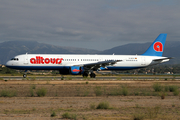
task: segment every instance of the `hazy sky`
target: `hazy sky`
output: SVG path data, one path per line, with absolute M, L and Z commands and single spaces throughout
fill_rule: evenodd
M 99 50 L 103 50 L 118 46 L 123 44 L 132 43 L 149 42 L 153 42 L 156 37 L 161 33 L 167 33 L 167 41 L 178 41 L 180 37 L 180 0 L 0 0 L 0 42 L 7 41 L 17 40 L 32 41 L 36 41 L 44 43 L 52 44 L 60 46 L 68 46 L 85 48 L 89 48 Z

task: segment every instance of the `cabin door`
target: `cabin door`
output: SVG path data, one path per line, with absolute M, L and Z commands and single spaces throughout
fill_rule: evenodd
M 25 63 L 27 66 L 28 62 L 28 57 L 27 53 L 26 53 L 24 61 L 24 65 Z

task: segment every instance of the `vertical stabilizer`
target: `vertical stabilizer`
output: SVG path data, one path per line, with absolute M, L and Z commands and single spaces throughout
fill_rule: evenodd
M 165 33 L 161 33 L 155 40 L 147 50 L 144 54 L 141 55 L 148 56 L 162 56 L 165 44 L 167 34 Z

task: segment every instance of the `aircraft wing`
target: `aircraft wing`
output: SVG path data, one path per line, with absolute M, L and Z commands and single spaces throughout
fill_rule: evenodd
M 168 57 L 160 59 L 155 59 L 152 61 L 159 62 L 160 62 L 164 60 L 169 60 L 174 58 L 172 57 Z
M 83 64 L 79 65 L 73 65 L 76 66 L 80 66 L 85 68 L 83 69 L 90 70 L 99 70 L 97 69 L 102 70 L 100 68 L 102 67 L 106 69 L 107 69 L 106 66 L 112 65 L 118 62 L 123 61 L 121 60 L 110 60 L 108 61 L 102 61 L 94 63 Z

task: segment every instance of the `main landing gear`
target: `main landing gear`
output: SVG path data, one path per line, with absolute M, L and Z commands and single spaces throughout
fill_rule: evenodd
M 96 74 L 92 72 L 90 72 L 90 76 L 91 78 L 95 78 L 96 76 Z M 88 72 L 84 72 L 83 75 L 84 79 L 86 77 L 88 77 Z
M 91 78 L 95 78 L 96 76 L 96 74 L 95 73 L 91 73 L 90 76 Z
M 89 77 L 88 76 L 88 72 L 84 72 L 82 76 L 85 78 Z

